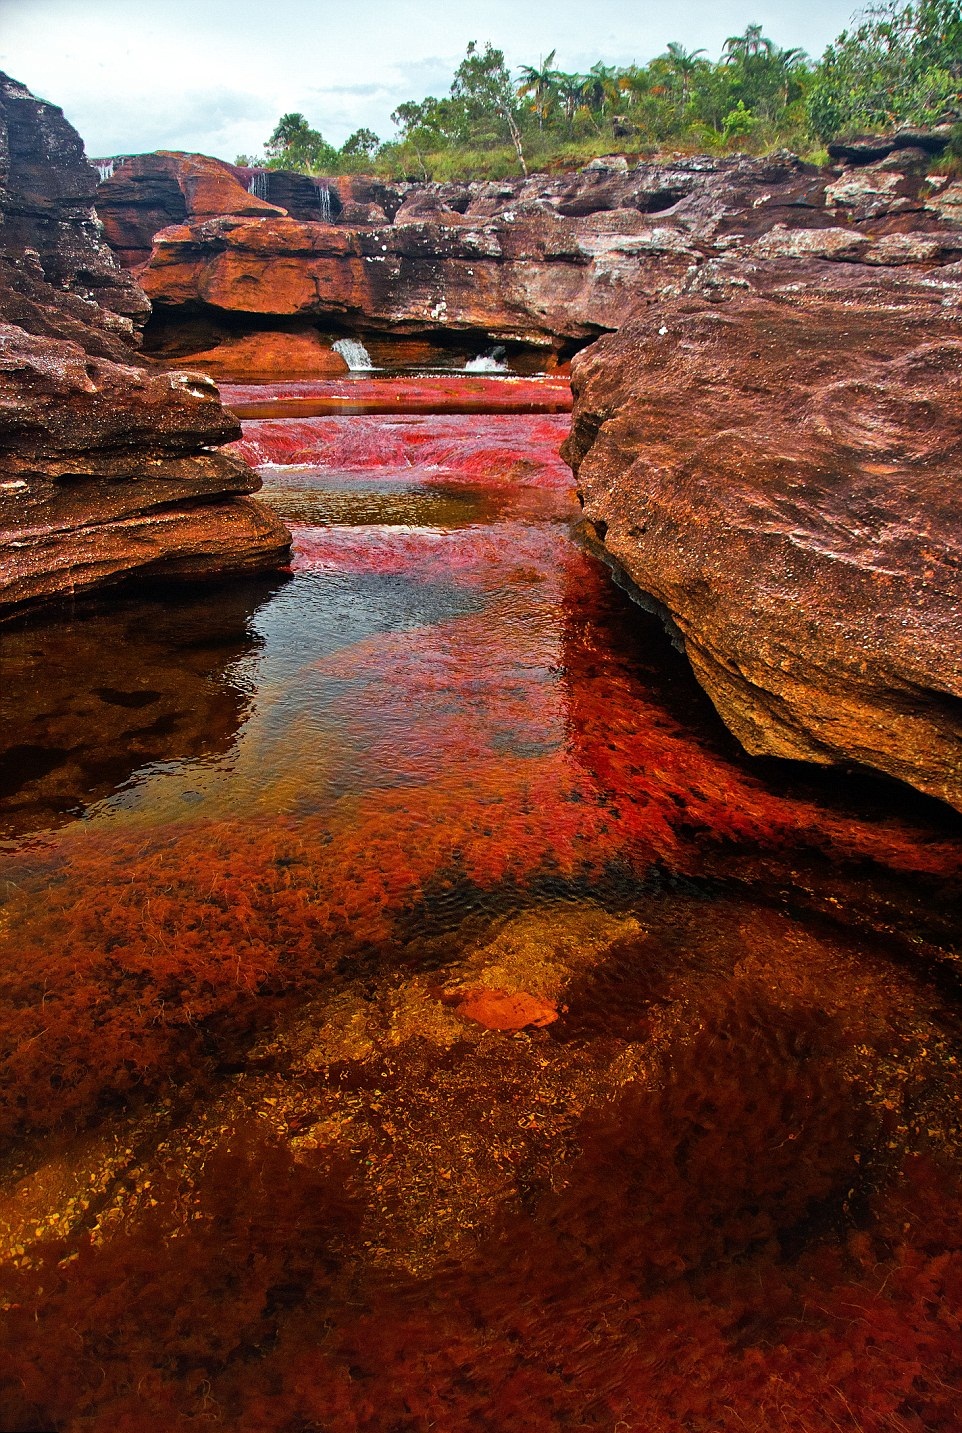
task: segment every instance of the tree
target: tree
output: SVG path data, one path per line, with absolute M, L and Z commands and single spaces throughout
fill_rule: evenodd
M 826 140 L 845 130 L 885 128 L 900 123 L 928 124 L 957 111 L 962 98 L 962 0 L 918 0 L 918 4 L 890 0 L 867 11 L 861 23 L 852 32 L 845 31 L 827 48 L 817 69 L 809 98 L 809 127 L 816 137 Z
M 362 127 L 354 131 L 343 144 L 341 148 L 341 154 L 347 157 L 372 158 L 380 147 L 379 137 L 369 128 Z
M 532 106 L 538 118 L 539 128 L 543 128 L 546 121 L 557 100 L 556 72 L 552 69 L 557 51 L 553 49 L 547 57 L 539 61 L 539 66 L 523 65 L 519 68 L 519 83 L 516 91 L 520 98 L 530 94 L 533 98 Z
M 494 48 L 489 41 L 480 52 L 475 41 L 470 41 L 465 56 L 457 70 L 451 88 L 451 99 L 462 105 L 471 126 L 483 125 L 496 118 L 504 124 L 516 151 L 524 176 L 528 175 L 515 105 L 516 95 L 505 63 L 503 51 Z
M 337 150 L 323 139 L 321 133 L 310 126 L 302 113 L 292 112 L 282 116 L 265 145 L 266 168 L 291 170 L 303 173 L 313 173 L 336 168 L 338 156 Z
M 670 42 L 665 52 L 650 63 L 647 74 L 654 83 L 653 93 L 661 100 L 665 114 L 661 123 L 656 122 L 655 133 L 662 137 L 683 131 L 685 123 L 690 117 L 687 112 L 696 80 L 700 85 L 712 68 L 708 62 L 700 57 L 705 53 L 701 50 L 688 51 L 679 42 Z M 720 107 L 720 112 L 724 112 L 725 104 Z
M 680 90 L 680 100 L 683 105 L 687 103 L 693 78 L 701 69 L 705 68 L 705 62 L 697 58 L 706 52 L 702 49 L 688 51 L 679 42 L 668 42 L 665 55 L 659 57 L 664 67 L 677 82 Z
M 597 61 L 582 79 L 582 96 L 589 108 L 598 109 L 603 115 L 611 102 L 620 98 L 620 90 L 617 67 L 607 66 Z
M 443 102 L 429 95 L 422 101 L 408 101 L 399 105 L 391 114 L 392 121 L 399 129 L 402 149 L 408 146 L 414 151 L 424 181 L 429 177 L 424 155 L 432 148 L 445 144 L 447 139 L 443 114 Z
M 728 37 L 724 43 L 723 56 L 726 63 L 737 61 L 749 61 L 761 55 L 770 55 L 774 47 L 773 42 L 762 34 L 762 26 L 758 24 L 750 24 L 742 36 Z
M 554 74 L 558 93 L 568 124 L 572 122 L 577 111 L 584 104 L 586 77 L 579 74 L 558 71 Z

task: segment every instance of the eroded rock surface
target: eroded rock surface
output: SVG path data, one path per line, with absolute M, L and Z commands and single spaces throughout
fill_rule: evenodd
M 129 158 L 118 164 L 109 180 L 102 184 L 97 195 L 97 211 L 104 228 L 104 238 L 126 267 L 133 268 L 149 260 L 154 235 L 160 230 L 188 219 L 200 221 L 223 214 L 264 217 L 285 212 L 247 192 L 235 168 L 220 160 L 205 155 L 161 151 Z
M 609 552 L 672 617 L 700 679 L 728 724 L 751 752 L 872 767 L 961 804 L 957 511 L 962 185 L 921 171 L 947 135 L 914 131 L 841 147 L 831 169 L 803 165 L 794 156 L 686 158 L 631 166 L 615 155 L 576 174 L 483 184 L 387 185 L 341 180 L 336 223 L 315 223 L 288 216 L 193 215 L 158 234 L 143 280 L 165 321 L 297 325 L 418 338 L 459 332 L 566 353 L 616 329 L 577 360 L 575 429 L 570 448 L 590 517 Z
M 83 154 L 83 144 L 57 108 L 35 98 L 20 84 L 3 76 L 0 80 L 0 216 L 0 371 L 4 386 L 0 415 L 0 612 L 8 613 L 24 604 L 94 587 L 136 572 L 195 577 L 276 566 L 287 558 L 289 535 L 269 512 L 246 498 L 261 485 L 246 463 L 213 450 L 240 435 L 237 420 L 223 409 L 214 384 L 202 375 L 147 373 L 136 351 L 150 303 L 101 242 L 92 203 L 97 181 Z
M 213 215 L 187 203 L 188 179 L 180 175 L 177 214 L 155 235 L 152 257 L 138 273 L 162 316 L 207 314 L 263 324 L 267 318 L 393 334 L 473 334 L 547 349 L 585 340 L 618 327 L 632 303 L 677 289 L 725 212 L 747 209 L 773 184 L 791 205 L 800 186 L 807 193 L 813 173 L 792 157 L 761 161 L 738 158 L 688 159 L 628 168 L 622 159 L 593 164 L 578 174 L 491 183 L 390 185 L 360 179 L 338 180 L 337 205 L 328 224 L 303 218 L 309 210 L 298 201 L 286 215 L 253 214 L 244 206 L 252 198 L 238 183 L 234 212 Z M 148 157 L 130 162 L 99 187 L 98 203 L 122 258 L 134 252 L 122 235 L 132 221 L 127 194 Z
M 575 361 L 576 419 L 569 448 L 589 517 L 614 559 L 667 611 L 682 637 L 694 670 L 724 719 L 750 752 L 826 763 L 854 761 L 881 770 L 962 808 L 962 546 L 958 520 L 962 447 L 962 273 L 955 266 L 931 273 L 798 257 L 761 249 L 758 257 L 716 274 L 715 301 L 695 291 L 641 314 Z

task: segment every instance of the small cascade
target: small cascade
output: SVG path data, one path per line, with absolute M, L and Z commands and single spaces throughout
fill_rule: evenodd
M 263 171 L 259 171 L 252 176 L 248 186 L 248 192 L 257 198 L 265 202 L 269 202 L 269 177 L 267 173 Z
M 371 371 L 374 367 L 370 355 L 362 343 L 354 339 L 347 338 L 339 340 L 333 344 L 333 349 L 345 359 L 351 371 Z
M 334 217 L 332 199 L 329 185 L 325 182 L 315 181 L 315 188 L 317 195 L 318 205 L 320 210 L 321 222 L 329 224 L 333 222 Z
M 505 361 L 506 350 L 503 346 L 498 345 L 485 354 L 468 361 L 465 366 L 465 372 L 479 373 L 492 372 L 505 373 L 510 371 Z
M 124 157 L 112 157 L 108 158 L 89 161 L 97 171 L 101 183 L 113 177 L 114 173 L 125 163 Z

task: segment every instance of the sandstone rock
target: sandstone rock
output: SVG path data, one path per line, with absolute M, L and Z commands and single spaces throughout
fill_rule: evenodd
M 388 223 L 388 217 L 384 209 L 373 203 L 365 204 L 350 200 L 343 205 L 339 218 L 339 222 L 352 227 L 357 226 L 382 226 Z
M 920 147 L 908 147 L 897 149 L 880 161 L 877 166 L 878 170 L 884 172 L 892 171 L 903 174 L 922 175 L 926 173 L 932 158 L 930 153 Z
M 726 303 L 711 306 L 695 295 L 660 304 L 577 358 L 575 425 L 568 449 L 590 518 L 612 556 L 673 621 L 697 675 L 728 725 L 750 752 L 826 763 L 854 761 L 887 773 L 962 808 L 962 546 L 957 518 L 962 447 L 962 285 L 931 285 L 870 270 L 856 287 L 797 265 L 794 283 L 770 295 L 734 290 Z
M 192 353 L 179 355 L 176 361 L 178 367 L 195 368 L 215 378 L 238 382 L 267 382 L 278 379 L 339 377 L 350 371 L 347 362 L 314 331 L 292 332 L 269 330 L 231 336 L 215 346 Z
M 546 347 L 562 338 L 579 341 L 618 326 L 631 302 L 675 290 L 732 215 L 743 231 L 766 232 L 777 220 L 830 227 L 823 201 L 825 177 L 792 156 L 778 155 L 757 161 L 741 157 L 689 158 L 630 167 L 623 156 L 610 156 L 578 173 L 478 184 L 387 184 L 358 176 L 336 181 L 341 207 L 335 226 L 287 217 L 228 215 L 176 223 L 161 231 L 143 280 L 168 328 L 178 312 L 190 323 L 201 313 L 313 318 L 368 332 L 442 333 L 473 332 L 493 340 L 511 339 Z M 394 223 L 371 226 L 371 204 L 394 218 Z M 623 235 L 636 235 L 638 243 L 623 243 Z
M 74 343 L 32 337 L 11 325 L 0 325 L 0 372 L 3 376 L 4 402 L 0 418 L 0 610 L 104 584 L 137 570 L 195 576 L 276 566 L 286 561 L 290 537 L 267 510 L 234 497 L 260 488 L 258 475 L 233 456 L 205 451 L 239 436 L 239 423 L 221 405 L 216 388 L 207 377 L 182 373 L 158 375 L 90 356 Z
M 222 161 L 202 155 L 161 151 L 125 159 L 96 190 L 96 209 L 104 228 L 104 237 L 126 267 L 136 267 L 149 259 L 154 235 L 160 230 L 190 219 L 199 221 L 226 213 L 247 216 L 281 215 L 284 211 L 253 196 L 240 183 L 233 168 Z
M 924 233 L 896 233 L 885 234 L 869 246 L 863 256 L 865 262 L 878 265 L 931 264 L 947 256 L 962 250 L 962 236 L 942 236 Z
M 33 253 L 33 277 L 81 299 L 95 301 L 104 308 L 142 324 L 150 310 L 143 294 L 102 243 L 93 204 L 97 181 L 84 155 L 82 141 L 58 108 L 33 96 L 22 84 L 0 73 L 0 252 L 10 260 L 23 262 L 25 256 Z
M 244 497 L 261 485 L 255 473 L 232 456 L 210 451 L 238 436 L 237 421 L 224 410 L 211 380 L 195 374 L 148 375 L 136 354 L 137 324 L 150 311 L 147 299 L 102 244 L 91 204 L 95 182 L 80 140 L 58 111 L 4 76 L 0 80 L 0 152 L 3 156 L 0 244 L 0 608 L 4 615 L 25 604 L 95 587 L 138 571 L 190 577 L 275 567 L 285 562 L 291 539 L 274 517 Z
M 861 169 L 847 170 L 825 189 L 825 203 L 830 207 L 841 208 L 849 218 L 861 221 L 883 215 L 922 209 L 922 204 L 918 196 L 918 185 L 906 184 L 904 173 L 883 171 L 879 165 Z
M 925 206 L 927 210 L 935 213 L 942 219 L 953 223 L 962 224 L 962 182 L 955 181 L 946 184 L 926 197 Z M 934 181 L 929 180 L 930 187 Z
M 876 163 L 891 153 L 894 147 L 891 136 L 875 135 L 866 135 L 852 138 L 846 141 L 832 141 L 826 146 L 831 159 L 853 165 L 866 165 Z
M 802 259 L 817 258 L 841 261 L 858 260 L 871 244 L 867 235 L 841 228 L 803 229 L 790 230 L 781 225 L 775 225 L 770 232 L 756 241 L 753 252 L 758 258 L 769 259 L 777 258 Z
M 547 213 L 522 218 L 508 209 L 498 220 L 481 225 L 455 212 L 443 217 L 400 216 L 401 223 L 387 228 L 362 230 L 298 223 L 289 219 L 249 220 L 226 218 L 164 230 L 156 239 L 153 257 L 142 279 L 150 297 L 169 314 L 172 309 L 205 307 L 238 314 L 319 317 L 363 330 L 422 332 L 476 331 L 496 339 L 528 341 L 548 348 L 557 334 L 584 339 L 617 325 L 628 303 L 639 294 L 676 283 L 688 267 L 687 243 L 674 235 L 627 245 L 617 235 L 599 236 L 587 253 L 576 224 Z

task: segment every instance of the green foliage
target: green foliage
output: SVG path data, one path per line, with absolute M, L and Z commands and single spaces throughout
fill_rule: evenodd
M 599 61 L 583 74 L 559 69 L 556 49 L 511 76 L 500 48 L 470 42 L 445 96 L 405 101 L 391 115 L 397 135 L 383 144 L 369 129 L 358 129 L 337 151 L 298 113 L 283 115 L 266 145 L 266 166 L 329 174 L 372 170 L 387 177 L 436 180 L 507 177 L 529 169 L 572 166 L 612 151 L 723 151 L 738 147 L 755 153 L 782 146 L 825 156 L 814 144 L 860 128 L 883 128 L 898 123 L 928 123 L 959 111 L 962 101 L 962 0 L 888 0 L 865 13 L 853 29 L 843 32 L 815 67 L 800 49 L 780 47 L 756 22 L 726 40 L 717 61 L 675 40 L 647 65 L 612 66 Z
M 844 31 L 825 53 L 815 75 L 808 101 L 808 119 L 811 133 L 822 140 L 859 129 L 881 129 L 898 123 L 929 124 L 956 110 L 962 100 L 962 0 L 920 0 L 912 5 L 890 0 L 887 4 L 870 9 L 855 30 Z
M 283 115 L 266 143 L 264 164 L 266 168 L 308 173 L 329 172 L 337 163 L 337 150 L 325 141 L 320 132 L 312 128 L 301 113 L 295 112 Z
M 340 155 L 349 157 L 356 156 L 371 158 L 377 151 L 380 146 L 380 141 L 377 135 L 368 128 L 362 127 L 353 132 L 341 147 Z

